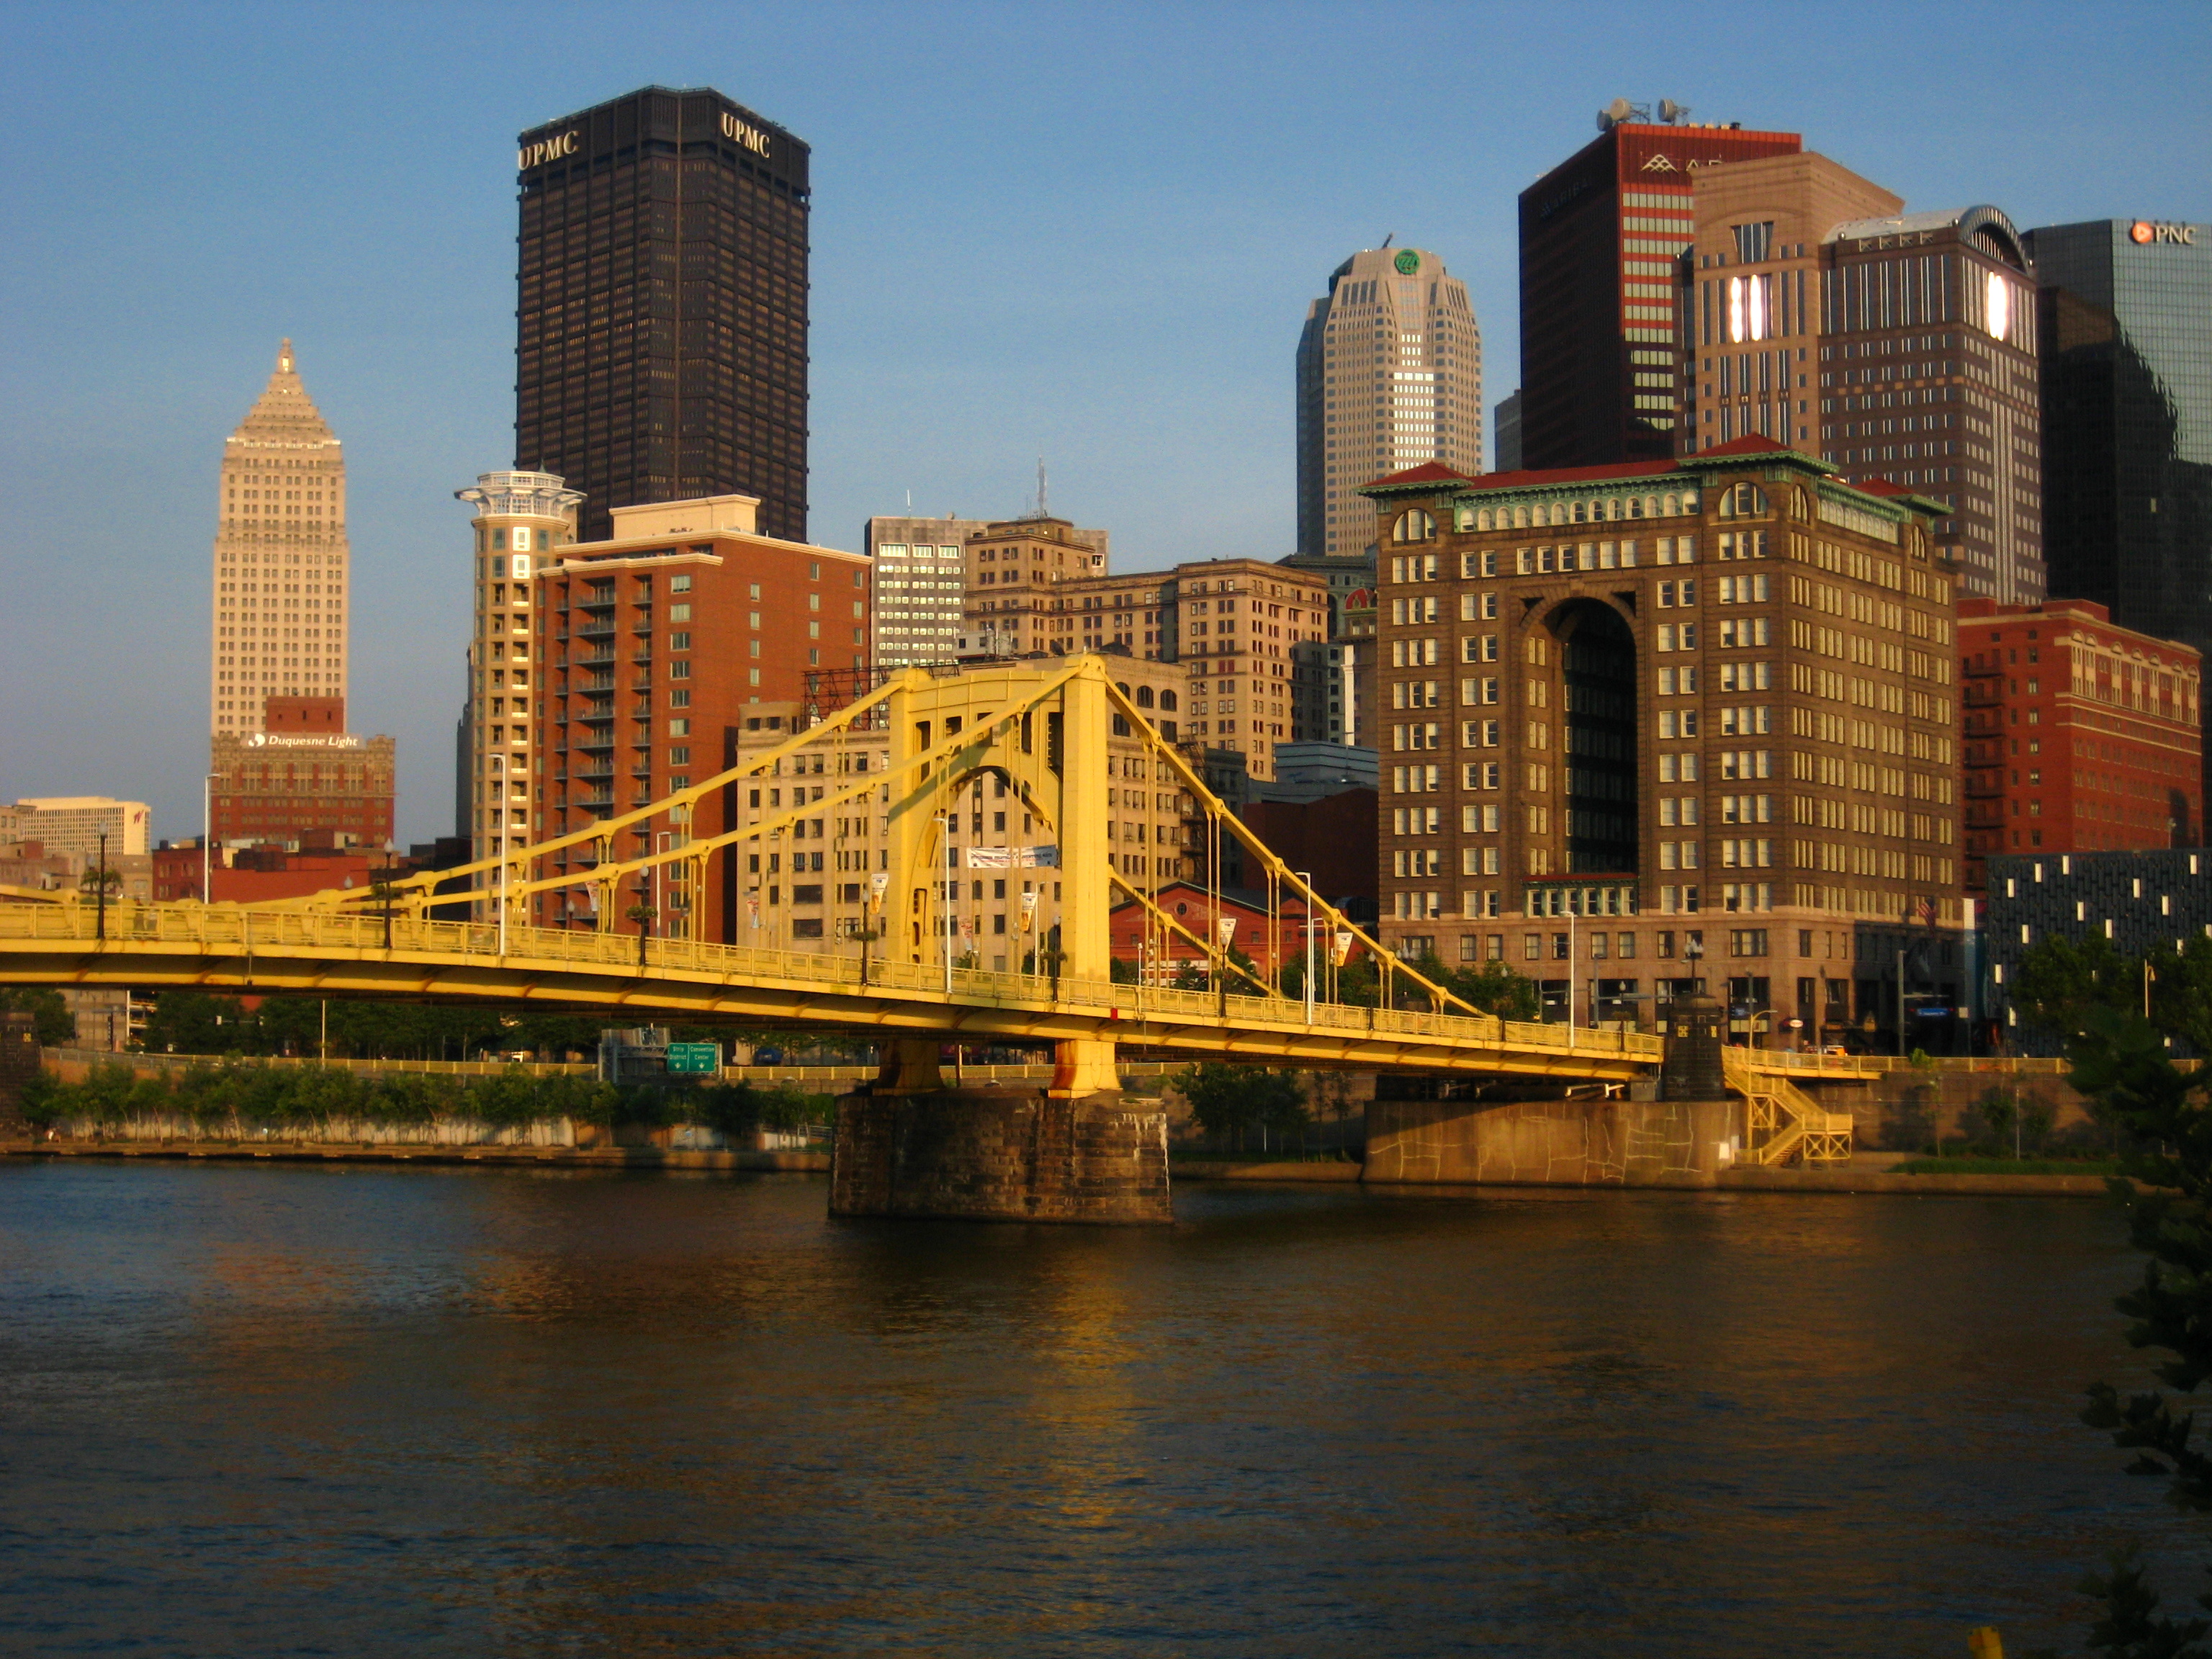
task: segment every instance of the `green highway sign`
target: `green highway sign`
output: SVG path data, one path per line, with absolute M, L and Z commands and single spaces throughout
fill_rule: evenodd
M 670 1043 L 666 1050 L 666 1064 L 669 1073 L 715 1073 L 720 1069 L 720 1052 L 719 1044 L 709 1042 Z

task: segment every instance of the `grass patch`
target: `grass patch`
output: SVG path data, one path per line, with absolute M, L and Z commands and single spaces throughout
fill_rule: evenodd
M 2108 1160 L 2029 1159 L 1921 1157 L 1898 1164 L 1893 1172 L 1908 1175 L 2001 1175 L 2036 1176 L 2075 1175 L 2103 1177 L 2118 1175 L 2117 1166 Z

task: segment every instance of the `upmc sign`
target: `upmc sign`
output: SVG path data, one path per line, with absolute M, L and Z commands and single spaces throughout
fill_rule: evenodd
M 2139 245 L 2162 244 L 2196 245 L 2196 227 L 2191 224 L 2158 222 L 2138 221 L 2131 224 L 2130 234 L 2131 240 Z

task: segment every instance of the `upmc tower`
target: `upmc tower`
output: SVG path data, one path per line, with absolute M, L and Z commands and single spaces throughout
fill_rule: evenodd
M 785 131 L 710 89 L 679 91 L 653 86 L 522 133 L 520 140 L 516 466 L 556 475 L 584 494 L 579 540 L 609 538 L 612 507 L 738 493 L 759 498 L 758 529 L 772 538 L 804 542 L 806 534 L 809 147 Z
M 1799 152 L 1799 136 L 1681 122 L 1639 120 L 1643 109 L 1619 100 L 1600 116 L 1601 136 L 1524 191 L 1520 197 L 1522 465 L 1541 469 L 1665 459 L 1674 453 L 1675 262 L 1692 241 L 1692 174 L 1703 167 Z M 1669 117 L 1688 113 L 1668 105 Z

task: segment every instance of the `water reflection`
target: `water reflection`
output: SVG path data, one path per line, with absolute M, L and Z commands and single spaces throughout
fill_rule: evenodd
M 9 1419 L 10 1558 L 0 1646 L 176 1652 L 1140 1654 L 1200 1646 L 1236 1654 L 1584 1653 L 1627 1639 L 1643 1653 L 1958 1651 L 1966 1624 L 1995 1619 L 2022 1645 L 2060 1636 L 2073 1581 L 2122 1525 L 2157 1538 L 2172 1524 L 2070 1418 L 2084 1378 L 2137 1376 L 2107 1302 L 2131 1270 L 2114 1218 L 2096 1204 L 1579 1194 L 1434 1201 L 1304 1190 L 1187 1190 L 1171 1231 L 830 1222 L 817 1182 L 526 1172 L 0 1166 L 0 1397 Z

